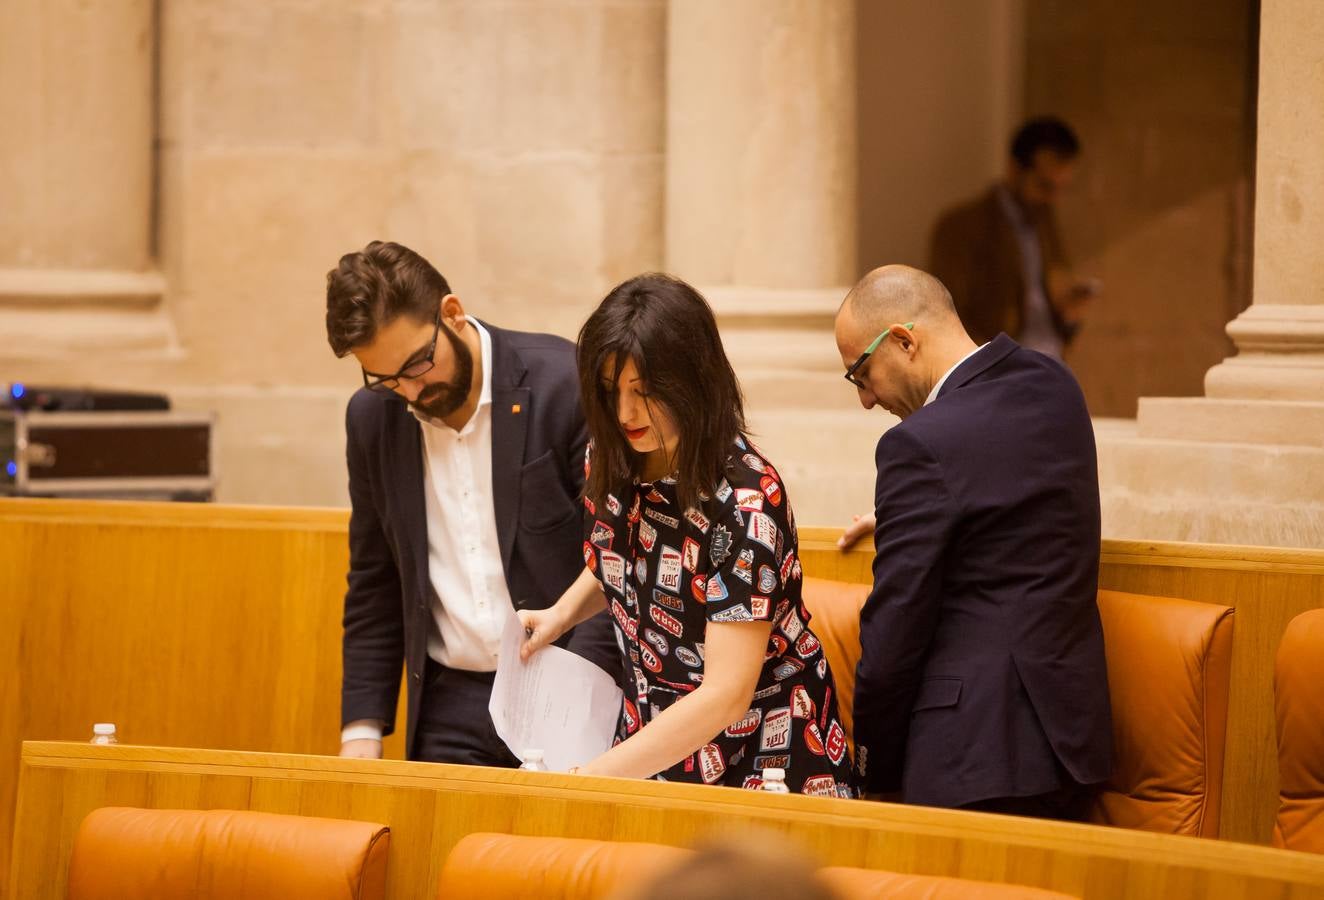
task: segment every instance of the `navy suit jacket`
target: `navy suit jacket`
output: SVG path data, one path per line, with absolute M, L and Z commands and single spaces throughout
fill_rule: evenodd
M 1101 520 L 1093 428 L 1079 386 L 1063 364 L 1018 345 L 1004 333 L 955 368 L 936 399 L 882 435 L 877 446 L 874 586 L 861 614 L 862 655 L 857 674 L 855 720 L 858 766 L 865 791 L 901 791 L 904 801 L 952 808 L 981 800 L 1048 793 L 1068 783 L 1100 783 L 1110 774 L 1112 738 L 1102 630 L 1096 602 Z
M 412 759 L 429 631 L 433 629 L 420 425 L 399 396 L 360 389 L 351 399 L 347 413 L 347 459 L 352 510 L 349 531 L 351 560 L 344 611 L 342 723 L 363 719 L 382 719 L 386 735 L 394 730 L 402 666 L 408 673 L 407 753 Z M 586 431 L 580 403 L 573 344 L 559 337 L 508 331 L 484 324 L 491 336 L 492 422 L 492 489 L 501 558 L 513 606 L 538 610 L 552 605 L 584 569 L 581 490 L 583 481 Z M 619 680 L 621 656 L 605 612 L 584 623 L 557 642 L 601 666 Z

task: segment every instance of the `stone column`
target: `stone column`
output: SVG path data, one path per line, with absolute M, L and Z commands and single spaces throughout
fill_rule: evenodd
M 667 88 L 667 193 L 666 254 L 669 267 L 696 284 L 784 289 L 834 287 L 855 281 L 855 17 L 853 0 L 674 0 L 669 4 Z
M 1206 373 L 1206 398 L 1141 398 L 1135 435 L 1100 436 L 1105 536 L 1305 547 L 1324 547 L 1324 252 L 1324 7 L 1313 0 L 1263 0 L 1261 8 L 1253 304 L 1227 327 L 1239 352 Z
M 670 0 L 668 18 L 665 260 L 667 269 L 700 289 L 714 307 L 727 351 L 741 379 L 754 432 L 788 478 L 797 476 L 791 461 L 821 459 L 825 451 L 839 451 L 833 419 L 857 403 L 844 381 L 836 391 L 831 380 L 842 370 L 832 338 L 832 317 L 857 276 L 855 0 Z M 833 486 L 846 500 L 801 488 L 796 506 L 801 521 L 819 521 L 816 506 L 853 508 L 869 496 L 871 441 L 850 458 L 863 460 L 857 479 L 835 479 Z
M 1324 6 L 1313 0 L 1261 0 L 1253 303 L 1227 327 L 1239 352 L 1207 373 L 1205 398 L 1141 398 L 1136 428 L 1130 433 L 1116 423 L 1098 428 L 1104 537 L 1313 548 L 1324 546 L 1324 254 L 1324 52 Z M 1271 685 L 1263 683 L 1232 693 L 1232 715 L 1252 724 L 1227 740 L 1227 769 L 1275 765 Z M 1277 798 L 1224 794 L 1221 816 L 1221 835 L 1235 841 L 1268 842 Z M 1250 600 L 1283 607 L 1284 598 L 1265 596 Z M 1286 616 L 1302 610 L 1282 608 Z
M 1206 376 L 1206 394 L 1212 398 L 1317 402 L 1324 401 L 1324 239 L 1324 8 L 1311 0 L 1263 0 L 1261 16 L 1253 283 L 1253 304 L 1227 328 L 1240 353 L 1212 369 Z
M 74 346 L 155 345 L 166 337 L 160 316 L 142 313 L 159 302 L 163 282 L 153 270 L 154 0 L 109 0 L 92 4 L 75 0 L 14 0 L 6 5 L 5 24 L 0 30 L 0 116 L 7 136 L 0 148 L 0 316 L 0 331 L 7 336 L 5 356 L 38 356 Z

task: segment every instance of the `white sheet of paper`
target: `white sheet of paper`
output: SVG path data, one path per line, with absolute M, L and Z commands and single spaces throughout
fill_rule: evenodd
M 503 631 L 489 709 L 496 731 L 514 755 L 521 758 L 525 749 L 542 749 L 547 769 L 562 772 L 589 762 L 610 748 L 615 731 L 623 694 L 611 677 L 596 665 L 560 647 L 548 646 L 535 653 L 526 663 L 519 660 L 519 648 L 524 639 L 524 630 L 517 617 L 511 616 Z

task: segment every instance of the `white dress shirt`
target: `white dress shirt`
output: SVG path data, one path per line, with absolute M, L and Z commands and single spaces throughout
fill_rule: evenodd
M 429 635 L 428 652 L 434 661 L 449 668 L 480 672 L 495 672 L 502 631 L 507 621 L 515 615 L 502 563 L 496 526 L 492 485 L 491 340 L 489 333 L 473 319 L 468 320 L 479 332 L 483 373 L 480 398 L 475 413 L 460 431 L 416 413 L 422 431 L 424 454 L 424 490 L 427 515 L 429 574 L 434 593 L 431 605 L 437 629 Z
M 469 320 L 480 336 L 481 393 L 476 411 L 459 431 L 414 410 L 422 435 L 425 509 L 427 515 L 428 567 L 432 592 L 430 607 L 436 627 L 430 630 L 426 651 L 434 661 L 449 668 L 489 673 L 496 669 L 500 639 L 506 621 L 515 615 L 500 555 L 492 489 L 491 336 L 474 318 Z M 364 738 L 381 739 L 381 722 L 354 722 L 342 730 L 342 741 Z
M 952 373 L 961 365 L 989 344 L 986 342 L 968 353 L 959 360 L 956 364 L 949 368 L 935 384 L 928 395 L 923 405 L 926 406 L 935 401 L 941 389 Z

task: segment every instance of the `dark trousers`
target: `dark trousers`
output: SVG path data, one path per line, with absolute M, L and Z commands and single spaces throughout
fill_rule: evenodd
M 993 798 L 979 801 L 962 806 L 963 810 L 1067 821 L 1081 822 L 1085 820 L 1095 788 L 1069 782 L 1066 786 L 1047 793 L 1025 797 Z
M 428 658 L 425 671 L 424 686 L 412 760 L 510 768 L 516 768 L 521 764 L 496 733 L 488 709 L 494 674 L 449 669 Z

